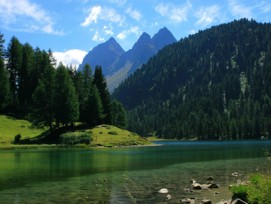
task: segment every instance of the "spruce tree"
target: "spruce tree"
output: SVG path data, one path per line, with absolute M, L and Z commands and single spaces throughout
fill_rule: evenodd
M 113 100 L 111 104 L 112 112 L 112 125 L 122 128 L 126 128 L 127 124 L 127 117 L 126 112 L 122 104 L 119 102 L 115 100 Z
M 78 96 L 80 104 L 80 120 L 84 122 L 88 121 L 89 116 L 88 111 L 89 105 L 88 107 L 89 96 L 92 90 L 93 82 L 93 78 L 91 68 L 87 63 L 83 68 L 81 75 L 80 72 L 77 75 L 77 79 L 76 84 Z
M 21 67 L 22 59 L 22 46 L 18 39 L 16 37 L 12 37 L 10 42 L 8 46 L 7 55 L 8 58 L 7 67 L 9 74 L 10 89 L 11 95 L 11 111 L 13 112 L 17 112 L 18 106 L 18 84 L 19 72 Z
M 59 123 L 67 125 L 68 123 L 72 123 L 77 120 L 78 120 L 79 116 L 79 106 L 77 93 L 76 93 L 73 82 L 69 74 L 67 69 L 61 62 L 57 69 L 56 74 L 55 80 L 54 95 L 53 100 L 54 98 L 54 108 L 55 118 L 58 126 Z
M 4 48 L 3 44 L 4 44 L 3 34 L 0 33 L 0 111 L 7 105 L 9 93 L 9 84 L 7 71 L 6 71 L 4 63 Z
M 86 114 L 85 123 L 86 121 L 89 125 L 94 126 L 102 123 L 104 117 L 103 113 L 103 109 L 101 100 L 99 92 L 95 84 L 93 87 L 91 88 L 87 102 L 86 109 Z
M 50 131 L 52 131 L 54 118 L 53 95 L 53 91 L 55 79 L 55 70 L 52 66 L 48 66 L 45 70 L 42 77 L 39 81 L 38 85 L 33 95 L 32 119 L 35 125 L 43 125 L 48 126 L 50 127 Z
M 104 116 L 103 123 L 110 124 L 112 124 L 112 118 L 111 107 L 111 103 L 110 94 L 107 87 L 106 81 L 102 73 L 102 68 L 99 66 L 98 65 L 95 69 L 94 78 L 94 83 L 98 89 L 98 90 L 100 94 L 102 104 L 103 108 L 103 114 Z
M 33 62 L 34 55 L 34 51 L 32 47 L 27 43 L 23 45 L 22 50 L 22 63 L 19 71 L 18 72 L 18 96 L 20 108 L 22 113 L 25 114 L 31 106 L 32 99 L 31 82 L 30 78 L 31 76 L 30 74 L 33 69 L 34 61 Z

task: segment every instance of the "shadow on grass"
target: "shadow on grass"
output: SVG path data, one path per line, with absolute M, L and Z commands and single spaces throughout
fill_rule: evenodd
M 87 129 L 92 128 L 88 125 L 82 124 L 74 126 L 65 126 L 55 129 L 51 130 L 53 131 L 47 130 L 45 131 L 36 137 L 24 139 L 20 140 L 17 144 L 60 144 L 60 135 L 61 135 L 67 132 L 81 131 L 85 131 Z

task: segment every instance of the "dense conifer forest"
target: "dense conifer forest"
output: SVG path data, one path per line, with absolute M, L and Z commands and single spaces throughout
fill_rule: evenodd
M 60 63 L 57 65 L 51 51 L 45 51 L 38 48 L 34 49 L 27 43 L 22 45 L 17 38 L 13 37 L 10 41 L 6 50 L 4 46 L 4 36 L 0 33 L 0 114 L 9 115 L 18 118 L 30 119 L 36 125 L 50 127 L 51 130 L 57 129 L 61 126 L 73 126 L 75 122 L 81 122 L 90 126 L 94 126 L 103 123 L 115 125 L 122 128 L 126 126 L 126 114 L 122 105 L 118 102 L 111 99 L 104 76 L 103 76 L 101 67 L 97 66 L 93 74 L 90 66 L 86 64 L 81 72 L 77 72 L 72 66 L 67 67 Z
M 189 36 L 172 45 L 168 46 L 161 51 L 121 84 L 112 95 L 122 102 L 128 110 L 129 129 L 143 135 L 156 135 L 167 138 L 189 139 L 193 138 L 204 139 L 247 139 L 270 138 L 271 130 L 271 23 L 258 23 L 253 20 L 241 19 L 233 22 L 216 26 Z

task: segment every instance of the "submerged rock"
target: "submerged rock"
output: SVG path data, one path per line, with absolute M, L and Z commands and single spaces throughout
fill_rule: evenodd
M 170 191 L 167 190 L 169 189 L 163 188 L 158 191 L 158 192 L 162 194 L 166 194 Z
M 169 194 L 166 196 L 167 200 L 169 200 L 173 197 Z
M 213 188 L 219 188 L 219 185 L 214 183 L 210 183 L 212 184 L 209 184 L 208 188 L 212 189 Z
M 195 198 L 185 198 L 187 199 L 182 199 L 181 201 L 182 203 L 193 204 L 195 203 Z
M 205 199 L 201 201 L 201 204 L 211 204 L 213 203 L 209 200 Z
M 193 183 L 191 186 L 192 189 L 195 190 L 202 190 L 202 185 L 198 183 Z
M 233 172 L 232 175 L 232 176 L 237 177 L 242 175 L 237 172 Z
M 211 176 L 209 177 L 205 180 L 212 181 L 215 179 Z

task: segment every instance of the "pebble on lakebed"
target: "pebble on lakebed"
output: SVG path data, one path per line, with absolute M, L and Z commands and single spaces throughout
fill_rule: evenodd
M 169 189 L 163 188 L 158 191 L 158 192 L 162 194 L 166 194 L 170 191 L 167 190 Z

